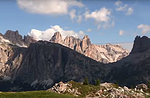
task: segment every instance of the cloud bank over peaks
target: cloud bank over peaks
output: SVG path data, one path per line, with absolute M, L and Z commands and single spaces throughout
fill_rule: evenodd
M 80 2 L 76 0 L 17 0 L 17 3 L 21 9 L 26 10 L 27 12 L 40 14 L 44 14 L 57 15 L 68 14 L 68 12 L 69 8 L 74 6 L 79 7 L 83 7 L 84 5 Z
M 44 40 L 49 41 L 54 34 L 56 32 L 60 32 L 63 38 L 63 39 L 67 36 L 73 36 L 77 38 L 81 38 L 85 35 L 83 31 L 75 32 L 72 30 L 65 30 L 58 25 L 53 25 L 55 26 L 50 26 L 52 27 L 44 31 L 36 30 L 37 29 L 32 29 L 30 33 L 27 35 L 29 35 L 35 39 L 36 40 Z

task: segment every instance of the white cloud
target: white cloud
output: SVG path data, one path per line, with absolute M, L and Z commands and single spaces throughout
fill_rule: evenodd
M 87 32 L 91 32 L 93 30 L 89 28 L 88 27 Z
M 85 18 L 87 19 L 91 18 L 95 20 L 97 22 L 108 22 L 110 19 L 111 11 L 105 8 L 100 8 L 102 9 L 94 11 L 90 13 L 89 12 L 88 10 L 85 14 Z
M 133 12 L 134 11 L 133 8 L 128 8 L 128 10 L 126 14 L 127 15 L 131 15 Z
M 49 41 L 54 34 L 56 32 L 60 32 L 63 38 L 63 39 L 67 36 L 73 36 L 78 38 L 82 38 L 84 36 L 84 32 L 83 31 L 75 32 L 72 30 L 65 30 L 58 25 L 54 25 L 56 26 L 50 26 L 52 27 L 44 31 L 36 30 L 37 29 L 32 29 L 30 33 L 28 34 L 36 40 L 44 40 Z
M 91 12 L 90 11 L 86 11 L 84 15 L 85 17 L 85 19 L 94 19 L 96 23 L 97 27 L 97 29 L 103 28 L 107 29 L 106 28 L 114 26 L 114 22 L 112 18 L 111 11 L 109 9 L 105 8 L 101 8 L 101 9 Z
M 32 13 L 43 14 L 58 15 L 66 14 L 68 13 L 68 9 L 73 6 L 82 7 L 84 6 L 82 3 L 76 0 L 17 0 L 17 5 L 18 3 L 19 7 L 27 11 Z
M 123 3 L 120 1 L 116 1 L 115 4 L 117 6 L 119 6 Z
M 124 4 L 120 1 L 116 1 L 115 4 L 117 8 L 116 7 L 116 11 L 120 11 L 125 12 L 125 15 L 131 15 L 133 13 L 134 9 L 131 7 L 130 7 L 126 4 Z
M 76 18 L 76 10 L 74 9 L 72 10 L 71 10 L 69 14 L 72 20 Z
M 124 31 L 122 30 L 121 31 L 120 29 L 119 34 L 121 37 L 124 33 Z
M 136 27 L 139 29 L 141 29 L 143 34 L 148 33 L 150 33 L 150 25 L 142 24 L 141 24 Z
M 119 11 L 126 11 L 126 10 L 128 6 L 126 3 L 125 5 L 117 7 L 116 10 Z

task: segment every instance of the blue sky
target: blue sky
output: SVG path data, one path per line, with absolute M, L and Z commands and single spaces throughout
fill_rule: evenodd
M 59 29 L 63 30 L 63 34 L 64 36 L 71 35 L 75 36 L 76 35 L 81 35 L 80 33 L 88 35 L 93 43 L 114 43 L 129 42 L 133 42 L 134 39 L 136 35 L 145 35 L 150 37 L 150 1 L 146 0 L 125 0 L 127 1 L 122 0 L 118 1 L 112 0 L 83 0 L 77 1 L 59 0 L 53 1 L 55 0 L 38 0 L 38 2 L 35 0 L 4 0 L 0 1 L 0 31 L 1 33 L 5 33 L 8 29 L 11 30 L 17 30 L 23 35 L 32 34 L 30 35 L 42 38 L 46 38 L 40 36 L 44 36 L 45 30 L 49 29 Z M 43 32 L 37 32 L 31 29 L 35 29 Z M 53 32 L 56 30 L 51 30 L 49 31 Z M 73 33 L 69 33 L 70 30 Z M 71 16 L 71 11 L 72 13 L 73 16 Z M 40 6 L 45 8 L 40 8 Z M 48 1 L 45 3 L 43 2 Z M 51 6 L 53 7 L 48 7 Z

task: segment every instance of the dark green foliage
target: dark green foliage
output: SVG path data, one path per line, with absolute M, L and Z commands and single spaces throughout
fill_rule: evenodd
M 89 85 L 88 78 L 86 77 L 83 82 L 83 85 Z
M 149 90 L 150 88 L 150 82 L 149 80 L 147 84 L 148 88 Z
M 147 86 L 148 88 L 147 92 L 150 92 L 150 81 L 148 81 Z
M 116 83 L 114 84 L 113 85 L 114 88 L 118 88 L 120 86 Z
M 100 80 L 98 78 L 95 82 L 95 85 L 98 86 L 100 85 Z
M 78 88 L 78 91 L 82 94 L 78 96 L 82 98 L 83 98 L 90 93 L 91 93 L 95 94 L 100 88 L 100 86 L 90 85 L 92 84 L 86 85 L 84 85 L 80 83 L 72 81 L 68 82 L 72 84 L 72 88 Z

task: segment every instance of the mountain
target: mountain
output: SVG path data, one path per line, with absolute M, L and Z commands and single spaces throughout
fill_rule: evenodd
M 61 34 L 59 33 L 61 32 L 56 32 L 52 37 L 50 40 L 50 42 L 54 43 L 58 43 L 68 47 L 76 51 L 97 61 L 105 63 L 110 63 L 115 62 L 127 56 L 130 53 L 125 49 L 124 49 L 119 45 L 105 44 L 107 45 L 100 45 L 92 44 L 89 37 L 87 35 L 83 37 L 83 39 L 76 38 L 72 36 L 67 36 L 67 37 L 63 39 Z M 3 35 L 2 33 L 1 35 L 3 38 L 9 40 L 11 43 L 20 47 L 27 47 L 32 43 L 38 42 L 32 38 L 32 37 L 28 35 L 23 37 L 20 35 L 18 31 L 13 31 L 9 30 Z
M 100 45 L 92 44 L 89 37 L 86 35 L 84 36 L 82 40 L 78 38 L 76 38 L 72 36 L 67 36 L 64 40 L 62 37 L 60 33 L 58 32 L 56 32 L 52 37 L 50 40 L 50 42 L 58 43 L 66 46 L 76 51 L 97 61 L 105 63 L 110 63 L 115 62 L 127 56 L 130 53 L 125 49 L 124 49 L 119 45 L 105 44 L 107 45 Z
M 134 86 L 141 83 L 145 83 L 147 84 L 150 80 L 150 38 L 143 36 L 144 37 L 137 36 L 134 41 L 134 43 L 133 48 L 131 52 L 128 56 L 117 62 L 109 65 L 113 67 L 112 68 L 111 71 L 107 77 L 108 81 L 110 80 L 111 82 L 118 83 L 121 85 Z
M 141 36 L 136 36 L 135 41 L 134 39 L 134 44 L 133 48 L 131 52 L 131 54 L 135 53 L 142 52 L 146 51 L 150 49 L 150 40 L 147 36 L 139 37 Z
M 33 43 L 37 41 L 35 40 L 31 37 L 29 35 L 25 36 L 24 37 L 24 38 L 20 35 L 18 31 L 15 31 L 10 30 L 6 31 L 7 32 L 3 35 L 2 33 L 1 35 L 2 37 L 10 41 L 12 44 L 17 45 L 21 47 L 25 47 L 29 46 L 30 43 Z
M 0 89 L 1 90 L 5 89 L 6 91 L 9 90 L 14 90 L 14 86 L 15 84 L 17 88 L 18 86 L 17 90 L 20 89 L 27 90 L 32 89 L 45 89 L 52 86 L 55 83 L 61 81 L 68 81 L 73 80 L 81 82 L 86 77 L 88 77 L 89 81 L 92 82 L 99 78 L 103 78 L 109 71 L 109 69 L 106 65 L 93 60 L 67 47 L 58 44 L 45 41 L 40 41 L 35 43 L 31 43 L 29 47 L 25 48 L 26 47 L 22 47 L 14 46 L 9 44 L 5 44 L 7 45 L 1 49 L 0 53 L 3 54 L 1 58 L 1 62 L 0 75 L 1 79 L 0 84 L 1 88 Z M 5 81 L 10 81 L 7 85 L 3 85 L 6 84 Z

